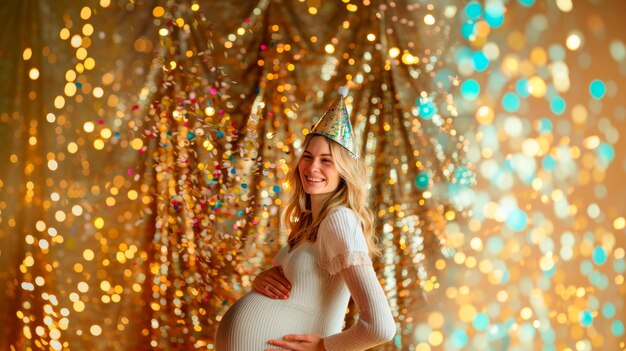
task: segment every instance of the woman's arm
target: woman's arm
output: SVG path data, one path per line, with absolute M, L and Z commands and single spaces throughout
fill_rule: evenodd
M 323 338 L 323 343 L 327 351 L 350 351 L 365 350 L 376 345 L 389 341 L 395 336 L 396 326 L 385 294 L 371 265 L 353 265 L 340 271 L 343 278 L 359 311 L 359 319 L 353 326 L 343 332 Z

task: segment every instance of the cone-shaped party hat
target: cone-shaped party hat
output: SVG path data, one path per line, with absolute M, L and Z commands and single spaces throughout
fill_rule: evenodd
M 348 93 L 348 88 L 344 86 L 339 88 L 339 95 L 340 95 L 320 119 L 313 127 L 310 134 L 316 134 L 325 136 L 331 139 L 346 148 L 354 158 L 358 158 L 358 155 L 353 131 L 347 109 L 344 101 Z

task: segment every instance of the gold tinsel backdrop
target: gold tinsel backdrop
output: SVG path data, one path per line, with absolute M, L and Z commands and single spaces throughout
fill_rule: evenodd
M 4 25 L 0 49 L 0 316 L 0 348 L 4 350 L 213 350 L 213 335 L 225 309 L 249 289 L 252 280 L 287 240 L 278 218 L 286 195 L 285 176 L 308 130 L 335 97 L 339 85 L 351 87 L 348 103 L 359 144 L 370 173 L 370 205 L 378 217 L 377 233 L 385 255 L 374 262 L 398 325 L 396 338 L 378 350 L 625 350 L 626 194 L 621 183 L 626 167 L 626 101 L 626 2 L 614 0 L 496 0 L 474 1 L 376 0 L 210 1 L 188 0 L 8 0 L 0 8 L 0 20 Z M 346 326 L 357 318 L 353 307 L 346 314 Z

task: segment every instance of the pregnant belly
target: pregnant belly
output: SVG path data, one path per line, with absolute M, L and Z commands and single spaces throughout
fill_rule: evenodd
M 313 308 L 297 303 L 292 299 L 282 300 L 269 298 L 252 290 L 240 299 L 229 309 L 220 322 L 216 337 L 216 351 L 261 351 L 270 346 L 267 341 L 271 339 L 280 339 L 287 334 L 314 333 L 315 317 Z

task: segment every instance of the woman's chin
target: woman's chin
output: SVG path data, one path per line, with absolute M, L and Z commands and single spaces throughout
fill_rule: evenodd
M 324 188 L 324 186 L 320 184 L 305 184 L 303 187 L 305 192 L 310 195 L 325 193 Z
M 306 193 L 311 196 L 319 196 L 328 195 L 333 191 L 329 191 L 325 189 L 306 189 L 305 187 L 305 193 Z

